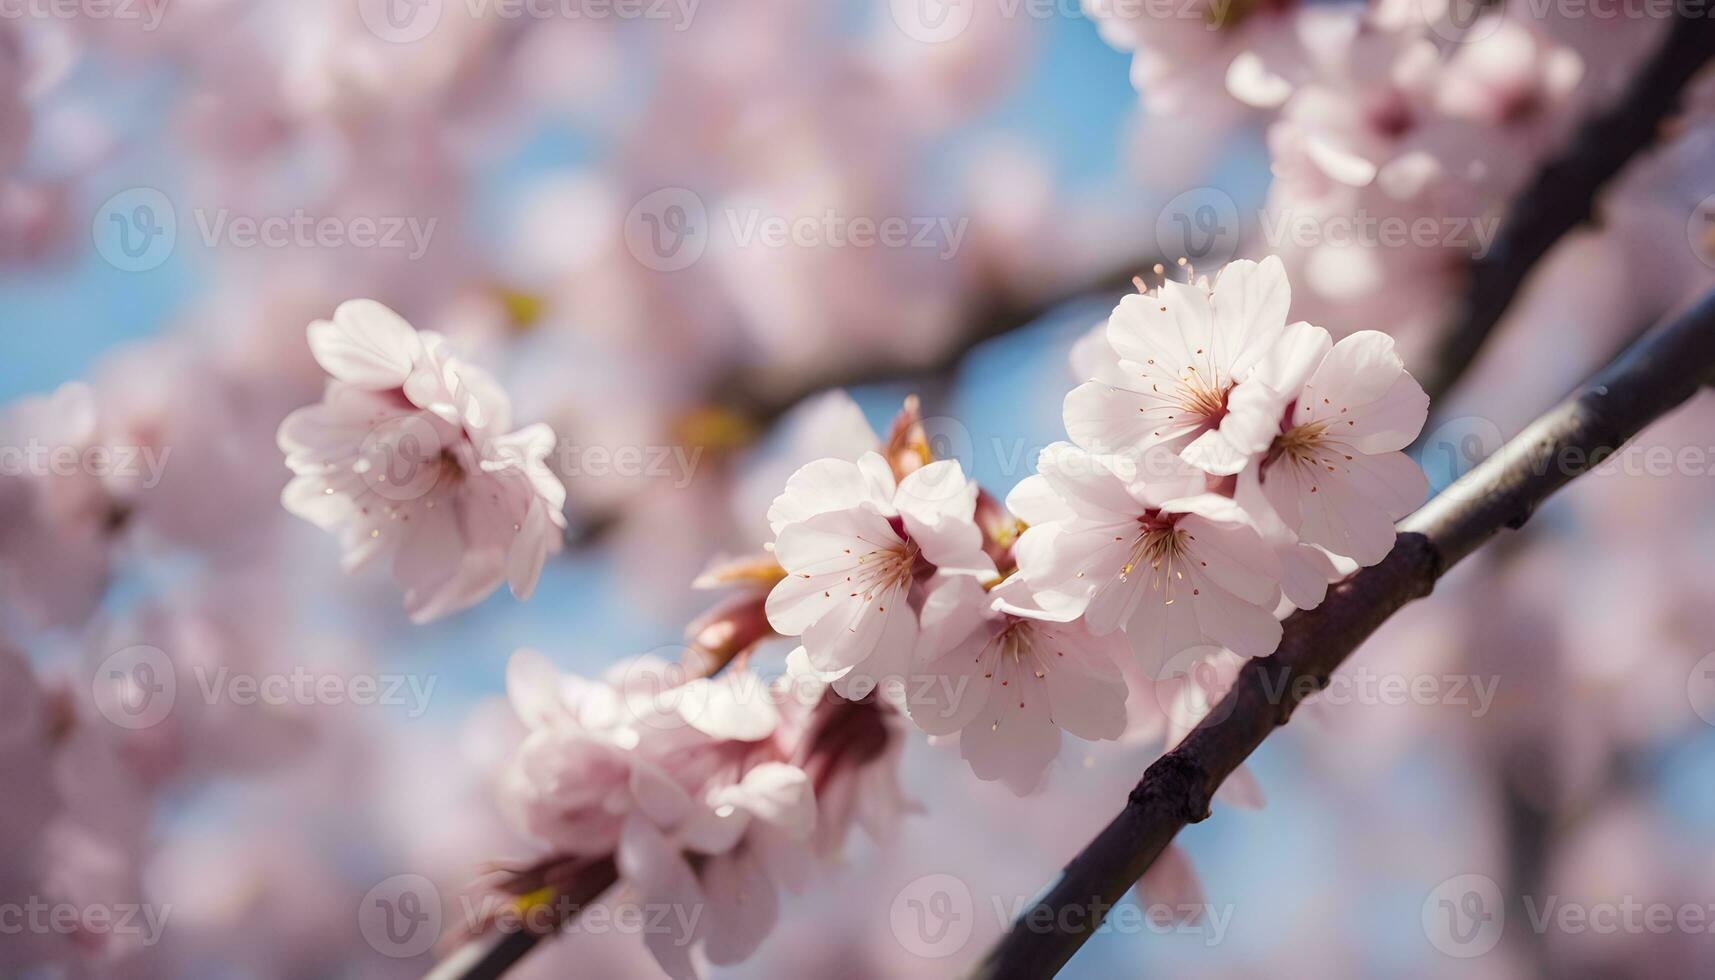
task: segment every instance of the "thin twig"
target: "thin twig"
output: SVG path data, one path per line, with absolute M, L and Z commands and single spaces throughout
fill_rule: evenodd
M 617 868 L 612 859 L 604 859 L 585 866 L 569 881 L 554 888 L 546 906 L 551 912 L 566 912 L 565 916 L 551 915 L 542 930 L 523 927 L 498 930 L 463 943 L 426 974 L 424 980 L 496 980 L 517 963 L 543 940 L 556 934 L 589 904 L 598 899 L 619 880 Z M 529 907 L 521 905 L 518 910 L 524 911 Z
M 1183 826 L 1206 818 L 1214 791 L 1276 727 L 1286 723 L 1301 700 L 1326 686 L 1332 672 L 1385 620 L 1407 603 L 1430 593 L 1437 578 L 1505 528 L 1519 528 L 1550 494 L 1600 463 L 1636 434 L 1715 378 L 1715 293 L 1656 329 L 1492 456 L 1400 524 L 1397 546 L 1385 560 L 1333 588 L 1320 608 L 1291 615 L 1277 653 L 1245 664 L 1227 697 L 1180 744 L 1149 767 L 1119 815 L 1067 865 L 1058 883 L 1016 921 L 972 975 L 983 980 L 1032 980 L 1054 976 L 1100 924 L 1103 915 L 1149 867 Z
M 1586 122 L 1567 152 L 1544 167 L 1508 210 L 1509 218 L 1491 249 L 1471 265 L 1466 291 L 1455 322 L 1451 325 L 1419 379 L 1434 402 L 1449 391 L 1476 358 L 1538 262 L 1564 235 L 1591 217 L 1598 192 L 1630 160 L 1655 140 L 1662 123 L 1675 108 L 1686 84 L 1715 54 L 1715 20 L 1698 0 L 1676 0 L 1674 24 L 1660 49 L 1648 60 L 1623 96 L 1610 108 Z
M 772 383 L 765 375 L 740 370 L 715 386 L 716 399 L 763 430 L 806 398 L 826 390 L 911 378 L 942 376 L 954 370 L 976 346 L 1034 323 L 1059 307 L 1075 301 L 1117 296 L 1131 289 L 1133 277 L 1159 260 L 1143 257 L 1043 294 L 1020 298 L 998 288 L 974 291 L 980 301 L 966 316 L 956 334 L 935 357 L 925 360 L 901 360 L 891 349 L 825 366 L 822 371 Z

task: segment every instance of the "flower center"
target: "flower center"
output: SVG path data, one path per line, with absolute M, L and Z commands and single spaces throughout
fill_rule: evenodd
M 1133 542 L 1130 555 L 1120 572 L 1120 581 L 1127 582 L 1134 571 L 1148 567 L 1148 590 L 1161 592 L 1167 606 L 1175 602 L 1175 584 L 1185 580 L 1184 568 L 1188 560 L 1189 533 L 1176 527 L 1171 517 L 1152 513 L 1139 518 L 1140 531 Z
M 1294 463 L 1315 462 L 1325 448 L 1324 434 L 1328 426 L 1326 420 L 1294 426 L 1277 436 L 1269 452 L 1268 463 L 1283 457 Z
M 893 542 L 877 545 L 873 550 L 856 556 L 858 568 L 848 579 L 852 589 L 851 596 L 860 597 L 865 602 L 872 602 L 879 596 L 885 596 L 895 589 L 909 587 L 919 566 L 920 547 L 908 538 L 902 542 Z
M 1180 380 L 1179 403 L 1188 412 L 1204 418 L 1209 425 L 1216 425 L 1228 413 L 1227 398 L 1234 385 L 1230 382 L 1222 383 L 1217 375 L 1213 381 L 1206 380 L 1193 368 L 1188 375 Z

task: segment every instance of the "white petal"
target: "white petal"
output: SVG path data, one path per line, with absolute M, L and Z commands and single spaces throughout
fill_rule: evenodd
M 992 576 L 995 572 L 993 561 L 982 550 L 983 535 L 973 520 L 978 488 L 974 482 L 967 480 L 956 461 L 940 460 L 919 468 L 899 483 L 895 504 L 910 537 L 922 549 L 923 557 L 942 570 Z
M 373 389 L 397 388 L 403 385 L 423 349 L 417 333 L 404 319 L 385 306 L 372 300 L 358 299 L 344 302 L 337 308 L 332 321 L 317 320 L 308 327 L 309 346 L 318 363 L 332 376 L 347 383 Z
M 878 453 L 866 453 L 856 462 L 833 458 L 816 460 L 803 466 L 790 477 L 784 491 L 771 505 L 767 517 L 776 536 L 789 524 L 803 521 L 814 515 L 855 508 L 866 503 L 880 513 L 890 516 L 895 489 L 890 469 Z
M 1217 277 L 1212 293 L 1214 340 L 1212 352 L 1225 369 L 1225 377 L 1243 381 L 1246 371 L 1268 353 L 1281 338 L 1290 304 L 1290 290 L 1283 264 L 1277 256 L 1270 256 L 1262 261 L 1236 260 L 1224 267 Z

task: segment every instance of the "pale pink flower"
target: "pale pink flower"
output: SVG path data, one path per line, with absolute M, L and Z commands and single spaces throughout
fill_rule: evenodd
M 116 536 L 125 514 L 91 466 L 86 451 L 99 448 L 98 411 L 93 391 L 86 384 L 74 383 L 61 386 L 52 395 L 21 399 L 0 415 L 0 443 L 9 463 L 0 474 L 0 597 L 27 624 L 37 628 L 76 625 L 94 611 L 106 588 Z
M 697 956 L 722 966 L 743 960 L 766 937 L 779 914 L 778 887 L 801 888 L 808 873 L 818 815 L 812 781 L 807 771 L 785 761 L 804 726 L 783 727 L 770 689 L 743 670 L 729 670 L 719 678 L 678 684 L 666 664 L 645 657 L 617 667 L 600 683 L 558 674 L 540 655 L 521 650 L 508 667 L 510 699 L 528 732 L 501 787 L 508 810 L 525 834 L 574 859 L 614 854 L 623 884 L 646 904 L 674 909 L 661 929 L 649 931 L 645 941 L 667 974 L 677 978 L 698 976 Z
M 636 889 L 645 904 L 670 907 L 682 914 L 667 916 L 663 928 L 647 932 L 644 941 L 668 975 L 678 980 L 699 976 L 693 949 L 717 966 L 738 963 L 750 956 L 775 925 L 780 913 L 779 887 L 802 888 L 810 839 L 815 827 L 816 809 L 809 778 L 802 770 L 782 762 L 764 762 L 723 783 L 712 783 L 696 795 L 686 793 L 672 782 L 658 782 L 638 797 L 639 807 L 625 822 L 616 857 L 622 881 Z
M 1155 293 L 1126 296 L 1108 320 L 1107 337 L 1111 352 L 1093 377 L 1067 395 L 1063 417 L 1072 442 L 1093 453 L 1144 455 L 1160 445 L 1180 454 L 1187 462 L 1212 474 L 1235 474 L 1268 444 L 1270 418 L 1250 409 L 1254 402 L 1245 382 L 1284 331 L 1291 294 L 1280 259 L 1269 257 L 1260 263 L 1242 260 L 1226 265 L 1213 285 L 1167 281 Z M 1087 368 L 1091 353 L 1085 344 L 1077 353 Z
M 1062 731 L 1089 740 L 1115 740 L 1126 732 L 1127 685 L 1118 664 L 1126 649 L 1119 633 L 1096 636 L 1082 621 L 1054 622 L 1035 605 L 1021 579 L 1015 576 L 994 589 L 992 609 L 984 600 L 982 587 L 971 578 L 950 579 L 926 600 L 923 618 L 924 643 L 918 657 L 923 663 L 907 694 L 911 718 L 931 736 L 958 734 L 961 753 L 979 779 L 1000 780 L 1020 796 L 1037 787 L 1059 750 Z
M 1417 33 L 1381 31 L 1367 25 L 1322 48 L 1312 78 L 1297 88 L 1268 133 L 1275 177 L 1295 184 L 1313 197 L 1342 186 L 1365 187 L 1376 184 L 1394 198 L 1409 198 L 1444 174 L 1462 175 L 1482 147 L 1479 127 L 1447 117 L 1433 106 L 1442 65 L 1433 43 Z
M 513 655 L 506 672 L 510 703 L 527 732 L 501 784 L 504 807 L 519 833 L 549 845 L 558 853 L 593 856 L 611 853 L 618 843 L 621 826 L 632 804 L 639 767 L 648 765 L 643 748 L 647 737 L 653 750 L 672 734 L 675 747 L 684 741 L 685 726 L 673 723 L 665 706 L 649 697 L 672 686 L 670 668 L 663 662 L 646 658 L 620 663 L 599 681 L 559 673 L 543 656 L 529 649 Z
M 1146 477 L 1128 482 L 1101 460 L 1062 442 L 1042 451 L 1037 475 L 1024 479 L 1008 498 L 1008 507 L 1030 524 L 1015 548 L 1020 573 L 1042 608 L 1063 619 L 1081 614 L 1092 633 L 1100 636 L 1121 628 L 1146 672 L 1156 676 L 1185 651 L 1225 647 L 1250 658 L 1272 654 L 1282 631 L 1273 613 L 1281 595 L 1278 559 L 1242 509 L 1226 497 L 1189 490 L 1183 482 Z
M 319 363 L 333 376 L 322 403 L 295 411 L 280 426 L 278 442 L 296 476 L 281 495 L 286 509 L 341 537 L 348 572 L 388 555 L 413 621 L 424 622 L 476 604 L 506 580 L 517 598 L 530 596 L 547 555 L 562 548 L 564 487 L 545 464 L 555 444 L 554 432 L 542 423 L 510 432 L 510 403 L 488 374 L 454 358 L 437 335 L 418 332 L 391 310 L 370 300 L 342 303 L 333 321 L 317 321 L 309 327 L 310 345 Z
M 1304 324 L 1281 349 L 1281 357 L 1266 370 L 1267 383 L 1284 392 L 1276 432 L 1257 474 L 1263 496 L 1288 528 L 1302 540 L 1366 566 L 1381 561 L 1394 546 L 1394 522 L 1420 505 L 1428 491 L 1427 479 L 1414 460 L 1402 451 L 1416 438 L 1427 418 L 1428 396 L 1406 370 L 1388 335 L 1375 331 L 1360 331 L 1333 345 L 1326 331 Z
M 954 575 L 992 577 L 997 574 L 993 560 L 983 551 L 983 536 L 974 519 L 978 489 L 951 459 L 929 463 L 897 482 L 884 457 L 872 451 L 855 462 L 826 458 L 799 469 L 770 509 L 769 518 L 776 532 L 775 556 L 788 574 L 769 594 L 766 612 L 776 632 L 801 638 L 810 662 L 822 671 L 850 671 L 833 684 L 840 695 L 855 698 L 868 694 L 879 678 L 906 675 L 917 639 L 919 584 Z
M 1555 43 L 1542 28 L 1527 20 L 1493 12 L 1478 20 L 1471 28 L 1477 39 L 1458 44 L 1448 60 L 1436 94 L 1437 106 L 1448 113 L 1474 119 L 1498 130 L 1546 122 L 1578 87 L 1584 76 L 1583 60 L 1575 49 Z
M 1130 77 L 1149 111 L 1163 113 L 1196 111 L 1227 94 L 1251 106 L 1273 108 L 1290 92 L 1289 79 L 1296 76 L 1303 60 L 1300 19 L 1315 13 L 1293 0 L 1281 3 L 1241 5 L 1209 0 L 1143 3 L 1120 0 L 1083 0 L 1083 11 L 1097 26 L 1104 41 L 1119 50 L 1134 52 Z

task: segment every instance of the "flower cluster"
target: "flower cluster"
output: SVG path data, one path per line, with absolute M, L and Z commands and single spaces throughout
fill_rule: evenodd
M 1255 222 L 1222 223 L 1219 242 L 1184 242 L 1195 258 L 1216 261 L 1245 245 L 1282 256 L 1299 289 L 1301 311 L 1339 336 L 1380 323 L 1412 354 L 1431 342 L 1469 261 L 1492 249 L 1500 217 L 1534 175 L 1567 146 L 1579 122 L 1608 101 L 1645 57 L 1669 18 L 1651 15 L 1600 18 L 1563 10 L 1551 15 L 1496 6 L 1463 13 L 1458 5 L 1437 0 L 1379 0 L 1373 3 L 1222 3 L 1205 0 L 1179 5 L 1083 0 L 1109 45 L 1132 54 L 1132 80 L 1139 93 L 1150 170 L 1161 180 L 1157 157 L 1186 146 L 1203 147 L 1203 166 L 1185 167 L 1177 186 L 1214 167 L 1213 153 L 1235 129 L 1257 127 L 1264 132 L 1273 179 Z M 1627 258 L 1641 273 L 1677 250 L 1657 245 L 1655 254 Z M 1191 193 L 1197 209 L 1210 202 L 1206 188 Z M 1170 204 L 1164 222 L 1184 214 Z
M 483 371 L 452 356 L 440 335 L 418 332 L 394 312 L 371 300 L 342 303 L 332 320 L 318 320 L 308 327 L 309 343 L 318 363 L 332 376 L 322 402 L 291 413 L 279 427 L 278 441 L 296 478 L 283 491 L 285 509 L 341 537 L 346 570 L 355 570 L 388 555 L 413 621 L 421 622 L 474 605 L 505 581 L 521 600 L 532 593 L 547 555 L 563 547 L 565 488 L 545 463 L 556 441 L 552 430 L 541 423 L 510 432 L 511 407 L 505 392 Z
M 745 960 L 771 931 L 779 913 L 780 890 L 802 891 L 815 858 L 837 855 L 851 828 L 861 823 L 871 834 L 884 839 L 907 805 L 895 778 L 902 741 L 885 705 L 826 696 L 827 682 L 799 652 L 788 658 L 788 673 L 770 682 L 736 666 L 714 678 L 688 679 L 677 665 L 646 657 L 618 664 L 600 681 L 558 674 L 542 655 L 526 650 L 514 655 L 507 678 L 511 703 L 527 731 L 502 783 L 502 801 L 522 833 L 549 846 L 555 862 L 572 865 L 611 855 L 628 892 L 646 905 L 699 912 L 674 918 L 666 928 L 646 932 L 646 942 L 665 972 L 676 978 L 697 976 L 701 961 L 723 966 Z
M 896 779 L 905 718 L 935 738 L 955 738 L 974 774 L 1025 795 L 1041 785 L 1066 733 L 1088 740 L 1116 740 L 1147 730 L 1178 738 L 1210 709 L 1217 685 L 1247 658 L 1273 653 L 1286 611 L 1315 605 L 1343 571 L 1382 560 L 1394 543 L 1393 521 L 1422 501 L 1427 481 L 1404 450 L 1425 422 L 1427 399 L 1382 333 L 1360 332 L 1335 343 L 1325 330 L 1287 319 L 1291 295 L 1281 262 L 1269 258 L 1124 298 L 1103 328 L 1077 345 L 1072 360 L 1087 378 L 1064 402 L 1069 441 L 1052 444 L 1001 505 L 966 475 L 957 460 L 935 458 L 914 398 L 883 440 L 868 430 L 837 441 L 850 456 L 814 459 L 794 471 L 766 512 L 772 540 L 764 554 L 717 562 L 696 583 L 734 591 L 686 630 L 691 647 L 679 665 L 644 657 L 617 666 L 598 682 L 558 674 L 539 653 L 515 654 L 507 679 L 514 712 L 528 731 L 507 769 L 502 795 L 516 827 L 547 855 L 505 884 L 523 895 L 610 861 L 624 887 L 649 904 L 706 911 L 647 937 L 657 961 L 675 978 L 746 958 L 773 927 L 782 891 L 800 888 L 815 857 L 837 854 L 855 824 L 885 836 L 908 806 Z M 418 405 L 418 362 L 373 340 L 391 321 L 365 321 L 342 307 L 343 319 L 311 329 L 320 360 L 344 382 L 398 385 L 393 404 Z M 749 666 L 753 648 L 778 637 L 796 641 L 783 674 L 767 680 Z M 1242 776 L 1225 799 L 1257 803 L 1255 786 Z M 845 412 L 828 412 L 832 432 L 856 433 Z M 340 487 L 372 486 L 352 462 Z M 1160 709 L 1134 717 L 1140 699 Z
M 837 674 L 835 692 L 859 696 L 880 685 L 931 735 L 957 735 L 976 774 L 1026 792 L 1039 783 L 1065 732 L 1089 739 L 1116 739 L 1125 732 L 1127 689 L 1119 658 L 1131 656 L 1147 681 L 1182 676 L 1224 649 L 1245 658 L 1272 654 L 1287 610 L 1314 607 L 1342 572 L 1382 560 L 1394 544 L 1393 522 L 1423 501 L 1427 480 L 1404 451 L 1424 425 L 1428 401 L 1383 333 L 1366 330 L 1334 343 L 1326 330 L 1287 321 L 1291 290 L 1279 260 L 1231 263 L 1214 281 L 1170 282 L 1122 300 L 1103 329 L 1079 345 L 1073 359 L 1088 379 L 1065 399 L 1067 441 L 1050 446 L 1006 499 L 1009 534 L 1023 526 L 997 566 L 990 546 L 997 522 L 978 519 L 979 490 L 951 459 L 931 462 L 898 479 L 881 454 L 812 462 L 794 474 L 770 511 L 776 558 L 785 574 L 767 597 L 767 615 L 776 632 L 799 638 L 812 665 Z

